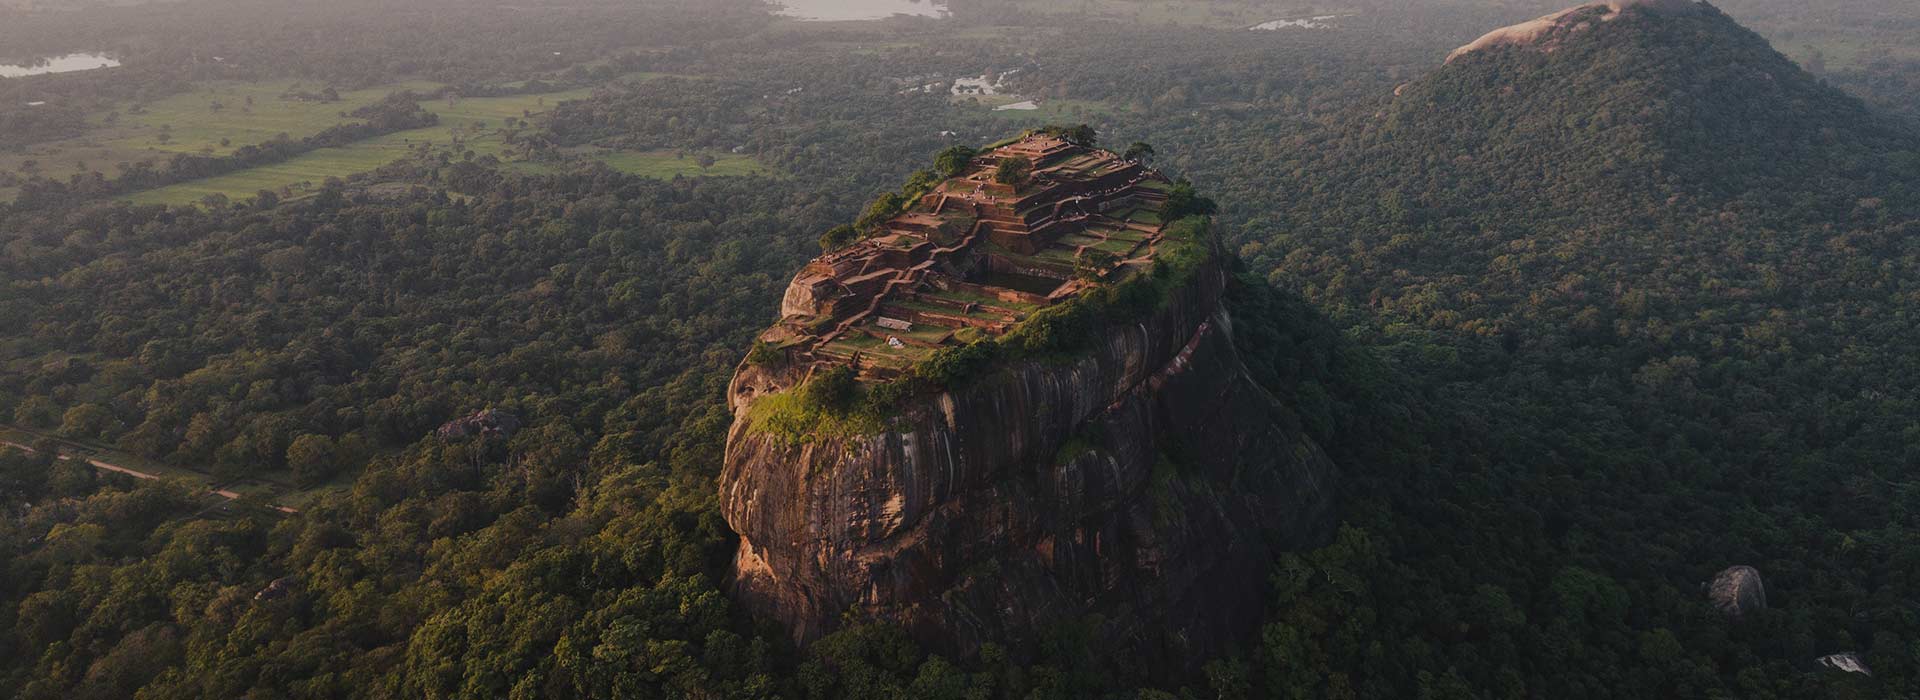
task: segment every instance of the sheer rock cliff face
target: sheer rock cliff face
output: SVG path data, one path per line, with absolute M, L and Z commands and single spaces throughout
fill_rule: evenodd
M 1316 545 L 1331 532 L 1334 468 L 1284 405 L 1249 379 L 1231 341 L 1232 320 L 1219 303 L 1225 275 L 1210 267 L 1156 312 L 1132 326 L 1117 328 L 1072 362 L 1016 361 L 955 391 L 918 400 L 881 434 L 796 444 L 753 428 L 746 409 L 758 396 L 792 387 L 799 377 L 744 364 L 729 390 L 736 421 L 729 435 L 722 487 L 723 513 L 741 537 L 735 561 L 735 597 L 752 610 L 783 622 L 802 642 L 832 631 L 846 614 L 894 621 L 939 650 L 964 656 L 989 641 L 1021 647 L 1052 631 L 1076 628 L 1098 640 L 1104 653 L 1126 653 L 1163 668 L 1190 668 L 1255 632 L 1274 549 Z

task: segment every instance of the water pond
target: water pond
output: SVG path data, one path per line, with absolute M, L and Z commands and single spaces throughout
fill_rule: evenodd
M 91 53 L 78 53 L 44 59 L 26 64 L 0 64 L 0 78 L 9 78 L 100 69 L 121 66 L 119 61 L 105 54 Z
M 945 0 L 776 0 L 781 7 L 779 14 L 803 21 L 846 21 L 883 19 L 896 15 L 904 15 L 926 17 L 948 17 Z
M 1249 29 L 1257 31 L 1273 31 L 1288 27 L 1313 29 L 1323 29 L 1332 27 L 1331 21 L 1339 19 L 1340 15 L 1328 15 L 1307 18 L 1274 20 L 1249 27 Z

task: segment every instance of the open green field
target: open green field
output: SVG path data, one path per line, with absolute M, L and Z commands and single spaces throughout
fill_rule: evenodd
M 558 165 L 546 162 L 513 162 L 519 150 L 507 143 L 501 127 L 507 118 L 525 118 L 567 100 L 583 98 L 592 92 L 588 88 L 555 93 L 423 103 L 423 107 L 441 116 L 440 125 L 393 133 L 334 148 L 320 149 L 283 162 L 141 192 L 127 197 L 136 203 L 191 204 L 216 194 L 235 199 L 250 197 L 265 189 L 290 197 L 315 190 L 331 177 L 345 178 L 424 151 L 447 151 L 457 158 L 469 150 L 477 156 L 492 155 L 510 163 L 518 171 L 540 173 L 555 171 Z M 749 156 L 726 153 L 710 154 L 715 160 L 709 168 L 700 167 L 697 154 L 666 150 L 640 152 L 586 151 L 572 157 L 597 159 L 623 172 L 666 179 L 679 175 L 730 176 L 764 174 L 770 171 Z
M 360 121 L 343 115 L 401 90 L 432 91 L 438 84 L 416 81 L 340 93 L 339 102 L 318 102 L 281 99 L 288 91 L 319 91 L 325 86 L 285 81 L 251 83 L 210 83 L 198 89 L 152 103 L 140 114 L 122 111 L 119 126 L 133 133 L 105 143 L 110 147 L 131 149 L 146 148 L 165 153 L 196 152 L 222 156 L 242 146 L 265 142 L 282 133 L 295 138 L 311 135 L 338 124 Z M 159 143 L 163 126 L 171 134 L 166 143 Z M 216 103 L 223 106 L 217 111 L 211 106 Z
M 225 155 L 242 146 L 261 143 L 283 133 L 293 138 L 309 136 L 336 125 L 358 121 L 342 114 L 376 102 L 393 92 L 406 89 L 429 90 L 439 87 L 433 83 L 414 81 L 340 93 L 338 102 L 301 101 L 281 98 L 291 90 L 318 92 L 325 86 L 291 81 L 211 82 L 184 93 L 140 106 L 124 105 L 116 110 L 89 115 L 87 122 L 92 128 L 86 136 L 39 144 L 23 151 L 0 153 L 0 170 L 38 173 L 58 179 L 96 170 L 116 177 L 119 164 L 148 160 L 161 162 L 177 153 Z M 12 193 L 0 189 L 0 198 L 10 198 Z
M 337 102 L 282 99 L 291 92 L 319 92 L 325 86 L 291 81 L 216 82 L 152 103 L 88 117 L 95 127 L 87 136 L 42 144 L 22 152 L 0 154 L 0 170 L 29 171 L 57 178 L 94 170 L 116 176 L 119 164 L 148 160 L 160 162 L 180 152 L 223 156 L 242 146 L 264 142 L 283 134 L 298 139 L 356 119 L 344 115 L 399 90 L 432 91 L 438 84 L 412 81 L 341 93 Z M 133 194 L 127 199 L 140 203 L 189 204 L 215 194 L 242 199 L 265 189 L 292 196 L 317 188 L 329 177 L 345 177 L 371 170 L 422 149 L 453 150 L 456 158 L 466 151 L 513 160 L 500 128 L 506 120 L 542 112 L 563 101 L 585 97 L 591 90 L 581 89 L 543 94 L 423 102 L 422 107 L 441 116 L 440 125 L 381 136 L 345 146 L 314 151 L 284 162 Z M 694 155 L 668 151 L 621 153 L 608 151 L 587 154 L 621 170 L 651 177 L 670 178 L 676 175 L 744 175 L 768 172 L 748 156 L 715 153 L 712 167 L 701 169 Z M 524 162 L 513 167 L 530 173 L 556 170 L 552 164 Z M 625 78 L 647 80 L 660 75 L 635 74 Z M 0 199 L 12 198 L 14 192 L 0 188 Z
M 195 203 L 210 195 L 221 194 L 233 198 L 250 197 L 262 190 L 294 195 L 316 189 L 329 177 L 342 177 L 370 170 L 407 155 L 409 144 L 390 140 L 395 134 L 342 147 L 317 150 L 280 163 L 262 166 L 220 176 L 186 182 L 133 194 L 127 198 L 136 203 L 186 204 Z M 416 130 L 404 133 L 411 134 L 427 130 Z
M 1105 103 L 1096 101 L 1067 99 L 1054 99 L 1050 100 L 1036 100 L 1039 109 L 1027 110 L 998 110 L 991 112 L 995 116 L 1021 123 L 1045 124 L 1069 120 L 1088 120 L 1113 113 L 1113 108 Z
M 591 91 L 583 89 L 555 93 L 423 103 L 423 107 L 439 115 L 441 122 L 436 126 L 397 132 L 339 147 L 319 149 L 284 162 L 178 184 L 134 194 L 128 199 L 140 203 L 189 204 L 215 193 L 234 198 L 249 197 L 264 189 L 295 196 L 318 187 L 329 177 L 345 177 L 370 170 L 403 157 L 420 148 L 450 148 L 458 140 L 461 151 L 471 150 L 478 155 L 504 156 L 509 148 L 497 127 L 510 117 L 521 118 L 563 101 L 584 97 Z

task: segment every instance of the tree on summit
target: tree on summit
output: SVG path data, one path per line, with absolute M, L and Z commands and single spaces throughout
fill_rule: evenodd
M 1169 194 L 1162 211 L 1164 216 L 1170 220 L 1196 215 L 1213 215 L 1217 210 L 1217 204 L 1209 198 L 1198 195 L 1190 182 L 1181 179 Z
M 999 160 L 995 177 L 996 182 L 1017 187 L 1025 183 L 1032 172 L 1033 162 L 1025 156 L 1010 156 Z
M 1094 147 L 1097 143 L 1097 131 L 1089 125 L 1083 123 L 1071 126 L 1059 125 L 1050 125 L 1040 128 L 1040 132 L 1057 137 L 1075 145 L 1086 147 Z
M 1149 144 L 1145 142 L 1138 141 L 1131 143 L 1122 154 L 1123 159 L 1136 162 L 1145 162 L 1151 160 L 1156 154 L 1155 149 Z
M 819 243 L 823 251 L 830 252 L 854 243 L 859 239 L 859 231 L 852 225 L 843 224 L 830 229 L 819 238 Z
M 977 153 L 974 148 L 964 145 L 955 145 L 943 150 L 936 155 L 935 162 L 935 169 L 944 177 L 950 178 L 958 176 L 964 172 L 968 164 Z

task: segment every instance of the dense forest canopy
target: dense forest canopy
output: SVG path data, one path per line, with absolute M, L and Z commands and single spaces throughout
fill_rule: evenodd
M 190 0 L 119 7 L 0 9 L 0 46 L 17 61 L 80 50 L 117 53 L 122 68 L 0 81 L 0 147 L 20 154 L 100 133 L 107 115 L 221 81 L 295 80 L 316 91 L 429 81 L 474 95 L 522 91 L 531 80 L 583 91 L 512 126 L 516 141 L 553 152 L 722 154 L 755 159 L 761 175 L 650 178 L 597 164 L 422 151 L 296 197 L 247 196 L 176 207 L 125 203 L 127 191 L 19 172 L 35 196 L 0 208 L 0 422 L 19 449 L 0 449 L 0 696 L 28 698 L 369 697 L 1901 697 L 1920 692 L 1920 562 L 1915 309 L 1920 209 L 1914 7 L 1889 0 L 1820 4 L 1728 0 L 1724 15 L 1614 21 L 1550 54 L 1517 50 L 1471 55 L 1441 69 L 1446 52 L 1491 28 L 1560 8 L 1554 2 L 1355 3 L 1265 18 L 1342 14 L 1329 28 L 1248 31 L 1241 18 L 1272 10 L 1239 0 L 1063 3 L 953 0 L 953 18 L 815 24 L 776 19 L 759 2 L 263 3 Z M 1258 381 L 1286 402 L 1345 472 L 1342 531 L 1331 546 L 1278 561 L 1257 645 L 1208 664 L 1205 676 L 1138 685 L 1074 629 L 1056 630 L 1034 662 L 931 656 L 886 624 L 859 624 L 803 649 L 728 603 L 721 579 L 734 542 L 714 506 L 727 377 L 820 237 L 954 145 L 980 145 L 1047 122 L 1090 123 L 1105 145 L 1150 142 L 1156 167 L 1189 179 L 1220 204 L 1218 227 L 1242 258 L 1229 294 L 1237 339 Z M 1699 585 L 1736 563 L 1764 574 L 1771 606 L 1730 622 Z M 53 457 L 60 452 L 142 461 L 174 478 L 145 481 Z M 436 430 L 486 408 L 513 416 L 514 429 L 466 434 Z M 1872 677 L 1818 665 L 1815 658 L 1858 651 Z M 959 78 L 996 83 L 995 95 L 955 95 Z M 437 99 L 414 94 L 392 105 L 430 109 Z

